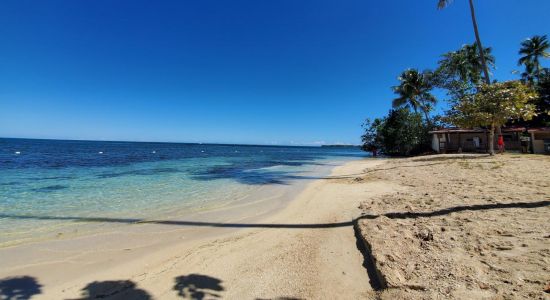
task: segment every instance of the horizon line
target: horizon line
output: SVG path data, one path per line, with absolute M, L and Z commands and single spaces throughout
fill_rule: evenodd
M 160 141 L 143 141 L 121 140 L 104 140 L 82 139 L 53 138 L 40 138 L 18 137 L 6 137 L 0 136 L 0 139 L 10 139 L 33 140 L 56 141 L 67 141 L 90 142 L 103 142 L 114 143 L 118 142 L 129 143 L 151 143 L 174 144 L 181 144 L 204 145 L 232 146 L 236 145 L 241 146 L 254 146 L 277 147 L 300 147 L 321 148 L 324 146 L 339 146 L 360 147 L 360 145 L 350 144 L 341 144 L 337 143 L 331 144 L 327 143 L 327 144 L 310 145 L 302 144 L 266 144 L 244 143 L 234 143 L 212 142 L 182 142 Z

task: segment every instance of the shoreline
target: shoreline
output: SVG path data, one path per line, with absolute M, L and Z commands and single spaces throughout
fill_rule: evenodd
M 20 246 L 74 239 L 94 235 L 108 234 L 120 229 L 104 225 L 110 223 L 116 226 L 133 225 L 149 223 L 159 223 L 175 221 L 182 219 L 192 221 L 207 220 L 211 222 L 226 222 L 248 216 L 266 216 L 272 214 L 281 209 L 301 192 L 310 183 L 315 180 L 307 178 L 310 176 L 323 178 L 328 175 L 334 167 L 344 164 L 350 160 L 328 160 L 320 164 L 312 166 L 308 169 L 302 171 L 306 179 L 294 179 L 288 184 L 277 184 L 253 187 L 244 185 L 241 188 L 248 192 L 222 199 L 190 205 L 184 202 L 179 206 L 156 209 L 148 216 L 144 216 L 140 213 L 137 217 L 128 213 L 118 216 L 105 215 L 89 216 L 79 214 L 71 215 L 7 215 L 0 215 L 7 220 L 36 221 L 54 222 L 51 225 L 47 223 L 40 223 L 45 226 L 35 233 L 30 233 L 24 231 L 21 237 L 0 242 L 0 250 Z
M 358 159 L 333 168 L 330 175 L 311 182 L 279 210 L 271 213 L 243 216 L 217 223 L 206 220 L 178 220 L 162 223 L 150 223 L 128 226 L 134 230 L 77 239 L 68 243 L 51 243 L 46 247 L 20 247 L 9 257 L 1 249 L 0 275 L 0 283 L 11 280 L 21 280 L 35 285 L 35 299 L 192 299 L 197 297 L 236 299 L 312 299 L 499 298 L 546 298 L 550 281 L 548 274 L 549 225 L 546 221 L 550 206 L 550 181 L 541 176 L 550 165 L 548 157 L 507 154 L 502 156 L 470 155 L 437 155 L 421 157 L 388 159 Z M 34 256 L 49 257 L 48 261 L 27 261 Z M 10 270 L 3 268 L 8 264 L 20 266 Z
M 252 232 L 263 232 L 273 230 L 252 225 L 259 222 L 266 223 L 274 223 L 285 220 L 292 221 L 288 217 L 302 214 L 296 221 L 316 216 L 304 215 L 304 198 L 318 193 L 318 189 L 334 180 L 317 179 L 308 183 L 295 195 L 285 201 L 280 200 L 275 210 L 269 210 L 250 216 L 235 217 L 223 223 L 235 223 L 234 226 L 204 224 L 205 228 L 196 228 L 200 221 L 190 219 L 190 227 L 182 228 L 170 225 L 179 224 L 147 224 L 133 225 L 131 231 L 119 230 L 106 234 L 99 234 L 60 241 L 52 241 L 18 247 L 0 249 L 0 254 L 8 259 L 3 262 L 10 261 L 9 265 L 1 268 L 0 278 L 12 276 L 34 276 L 43 286 L 43 293 L 37 297 L 75 298 L 85 282 L 95 282 L 101 279 L 131 278 L 135 280 L 138 273 L 148 278 L 149 272 L 143 271 L 153 267 L 160 267 L 180 257 L 182 252 L 193 252 L 193 250 L 223 239 L 245 237 Z M 348 162 L 341 166 L 332 167 L 330 177 L 358 173 L 349 171 L 360 171 L 354 165 L 378 163 L 382 160 L 361 159 Z M 147 291 L 154 295 L 159 293 L 156 287 Z M 49 256 L 47 262 L 36 258 L 41 256 Z M 172 296 L 164 290 L 163 298 Z M 327 211 L 333 210 L 327 206 Z M 295 229 L 280 229 L 291 231 Z M 241 249 L 242 253 L 248 249 Z M 267 203 L 263 201 L 259 205 Z M 296 229 L 302 231 L 307 229 Z

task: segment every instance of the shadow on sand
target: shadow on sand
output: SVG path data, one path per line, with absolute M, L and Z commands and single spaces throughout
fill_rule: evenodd
M 352 226 L 355 221 L 362 219 L 374 219 L 383 216 L 393 219 L 399 219 L 440 216 L 456 212 L 514 208 L 534 208 L 550 206 L 550 200 L 542 200 L 544 201 L 531 202 L 495 203 L 459 206 L 451 207 L 433 211 L 423 212 L 392 212 L 374 215 L 366 214 L 352 220 L 344 222 L 324 223 L 286 224 L 258 223 L 225 223 L 213 222 L 191 221 L 165 220 L 154 220 L 127 218 L 86 217 L 22 215 L 0 214 L 0 218 L 23 220 L 27 219 L 32 220 L 62 220 L 80 222 L 120 223 L 133 224 L 153 224 L 204 227 L 237 228 L 270 228 L 293 229 L 317 229 L 336 228 L 348 226 Z
M 546 207 L 550 206 L 550 200 L 542 200 L 544 201 L 532 202 L 494 203 L 451 207 L 427 212 L 394 212 L 372 215 L 363 215 L 348 222 L 309 224 L 260 224 L 199 222 L 131 219 L 69 217 L 14 215 L 0 214 L 0 218 L 20 219 L 57 220 L 70 220 L 82 222 L 144 223 L 171 225 L 194 226 L 247 228 L 273 228 L 302 229 L 333 228 L 349 226 L 357 226 L 358 221 L 364 219 L 375 219 L 383 216 L 393 219 L 400 219 L 430 217 L 442 216 L 457 212 L 468 211 L 481 211 L 486 210 L 520 208 L 526 209 Z M 137 288 L 135 283 L 129 280 L 121 280 L 119 281 L 98 281 L 90 283 L 82 289 L 82 299 L 129 299 L 148 300 L 153 298 L 144 290 Z M 173 289 L 177 291 L 179 296 L 188 299 L 220 298 L 220 292 L 225 290 L 220 279 L 200 274 L 190 274 L 175 278 L 175 285 Z M 0 300 L 17 300 L 28 299 L 42 292 L 41 286 L 34 277 L 27 276 L 0 278 Z M 369 274 L 371 280 L 370 284 L 375 290 L 379 290 L 382 286 L 381 282 L 376 281 L 376 270 L 372 264 L 372 258 L 368 255 L 369 251 L 359 244 L 359 237 L 357 237 L 358 242 L 357 246 L 364 256 L 364 266 Z M 296 299 L 283 297 L 277 299 Z
M 215 298 L 219 298 L 222 296 L 218 293 L 224 291 L 224 287 L 221 284 L 222 280 L 212 277 L 206 275 L 196 274 L 188 274 L 190 275 L 180 276 L 175 278 L 175 285 L 173 289 L 177 291 L 178 295 L 185 299 L 194 299 L 201 300 L 207 297 L 210 299 Z
M 42 287 L 34 277 L 28 276 L 20 276 L 18 277 L 11 277 L 5 278 L 0 280 L 0 299 L 5 300 L 20 300 L 29 299 L 35 295 L 42 293 L 41 287 Z
M 116 281 L 94 281 L 85 286 L 82 290 L 82 297 L 77 300 L 105 299 L 123 299 L 148 300 L 153 298 L 144 290 L 138 289 L 133 281 L 127 280 L 120 280 Z

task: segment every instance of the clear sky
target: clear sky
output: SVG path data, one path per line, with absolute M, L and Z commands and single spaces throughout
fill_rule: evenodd
M 389 110 L 393 96 L 390 86 L 397 84 L 398 73 L 407 68 L 434 68 L 441 54 L 474 41 L 467 0 L 457 0 L 444 11 L 436 11 L 436 0 L 359 1 L 289 0 L 114 1 L 110 0 L 78 1 L 42 1 L 8 0 L 0 2 L 0 137 L 19 137 L 113 140 L 287 144 L 359 143 L 362 121 L 367 117 L 381 116 Z M 536 34 L 550 34 L 550 0 L 476 0 L 481 35 L 485 45 L 493 47 L 498 67 L 494 75 L 499 80 L 515 78 L 511 71 L 517 69 L 518 50 L 521 40 Z

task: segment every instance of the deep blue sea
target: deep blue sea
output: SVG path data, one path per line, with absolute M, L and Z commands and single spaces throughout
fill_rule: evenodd
M 368 155 L 356 148 L 287 147 L 271 146 L 128 142 L 77 141 L 20 139 L 0 139 L 0 246 L 12 245 L 20 242 L 31 241 L 38 235 L 46 235 L 70 226 L 71 221 L 63 218 L 174 218 L 179 214 L 208 209 L 242 199 L 266 186 L 282 187 L 314 179 L 334 166 Z

